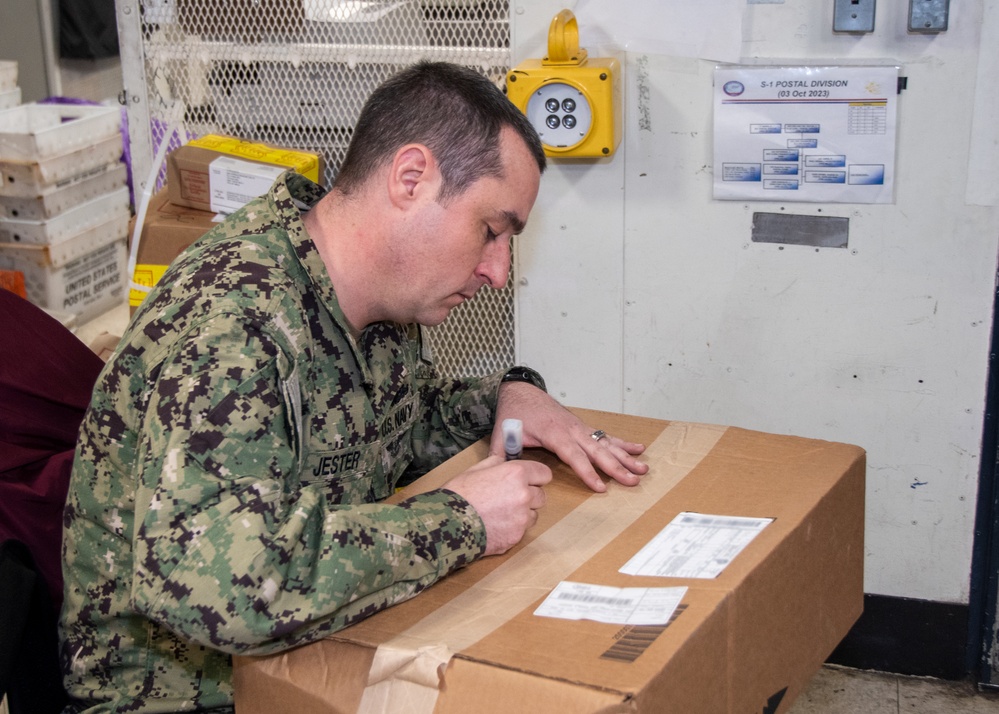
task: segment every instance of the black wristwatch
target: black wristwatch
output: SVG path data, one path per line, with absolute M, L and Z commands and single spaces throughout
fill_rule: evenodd
M 505 375 L 501 378 L 501 382 L 525 382 L 533 385 L 543 391 L 547 392 L 545 381 L 538 372 L 530 368 L 522 366 L 515 366 L 508 370 Z

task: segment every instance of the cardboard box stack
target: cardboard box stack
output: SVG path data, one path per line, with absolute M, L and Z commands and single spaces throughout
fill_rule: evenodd
M 217 214 L 170 203 L 167 187 L 151 197 L 145 215 L 141 232 L 135 236 L 134 221 L 129 231 L 133 238 L 133 250 L 136 256 L 132 282 L 140 286 L 151 288 L 156 284 L 176 257 L 216 224 Z M 130 313 L 134 314 L 148 292 L 132 286 L 128 293 Z
M 124 299 L 127 231 L 131 207 L 123 162 L 120 110 L 116 107 L 29 103 L 0 111 L 0 269 L 23 275 L 24 295 L 37 305 L 53 312 L 74 314 L 77 324 L 93 318 Z
M 323 159 L 319 154 L 252 142 L 229 136 L 206 135 L 174 149 L 167 156 L 167 185 L 150 198 L 140 233 L 136 237 L 133 224 L 129 232 L 132 236 L 135 265 L 129 297 L 130 311 L 134 313 L 148 292 L 139 286 L 150 288 L 156 284 L 174 259 L 185 249 L 215 225 L 223 215 L 237 210 L 254 198 L 267 192 L 278 175 L 291 168 L 318 183 L 323 181 Z
M 0 110 L 12 108 L 20 104 L 21 100 L 20 88 L 17 83 L 18 79 L 18 62 L 9 60 L 0 60 Z M 18 271 L 13 271 L 0 269 L 0 289 L 6 289 L 16 293 L 22 297 L 26 297 L 23 274 Z

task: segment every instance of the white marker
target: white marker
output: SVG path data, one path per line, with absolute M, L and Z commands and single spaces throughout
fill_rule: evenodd
M 521 420 L 515 419 L 506 419 L 502 422 L 503 440 L 506 460 L 516 460 L 521 458 L 523 444 L 522 425 Z

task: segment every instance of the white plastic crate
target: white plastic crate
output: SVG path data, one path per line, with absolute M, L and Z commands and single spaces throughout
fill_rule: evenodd
M 0 60 L 0 91 L 4 91 L 12 89 L 16 87 L 18 83 L 18 65 L 17 61 L 11 60 Z
M 53 185 L 45 192 L 38 195 L 24 197 L 0 195 L 0 219 L 6 218 L 20 220 L 40 221 L 52 218 L 81 204 L 127 186 L 127 167 L 119 162 L 98 173 L 85 177 L 81 180 L 60 185 Z
M 122 136 L 118 134 L 95 145 L 62 155 L 39 161 L 28 161 L 0 160 L 0 177 L 3 183 L 0 187 L 0 195 L 30 197 L 46 194 L 55 189 L 84 179 L 102 172 L 119 162 L 122 155 Z
M 24 274 L 27 296 L 30 301 L 42 308 L 72 312 L 80 323 L 87 321 L 124 301 L 127 263 L 126 237 L 128 228 L 127 221 L 117 219 L 85 232 L 76 238 L 53 245 L 0 244 L 0 269 L 17 270 Z
M 0 110 L 8 109 L 20 105 L 22 96 L 20 87 L 16 87 L 8 90 L 0 90 Z
M 0 219 L 0 243 L 44 244 L 49 243 L 54 244 L 70 239 L 94 227 L 124 216 L 126 222 L 130 217 L 130 200 L 128 188 L 120 188 L 81 204 L 52 218 L 41 220 L 32 220 Z
M 0 112 L 0 159 L 23 161 L 38 161 L 92 146 L 120 133 L 121 116 L 119 107 L 30 103 Z

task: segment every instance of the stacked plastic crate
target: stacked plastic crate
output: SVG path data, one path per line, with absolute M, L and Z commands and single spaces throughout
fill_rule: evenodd
M 18 83 L 18 62 L 10 60 L 0 60 L 0 111 L 14 107 L 21 103 L 21 93 Z M 12 291 L 26 298 L 23 275 L 19 272 L 0 269 L 0 288 Z
M 0 111 L 0 269 L 22 272 L 27 299 L 55 314 L 72 316 L 70 322 L 81 323 L 125 301 L 126 241 L 131 210 L 125 166 L 122 162 L 121 116 L 118 107 L 31 103 Z

